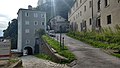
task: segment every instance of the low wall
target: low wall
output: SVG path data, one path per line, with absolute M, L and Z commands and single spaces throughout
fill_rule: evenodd
M 53 61 L 61 63 L 60 62 L 63 60 L 65 59 L 59 57 L 56 55 L 55 54 L 51 47 L 47 44 L 45 40 L 42 40 L 42 42 L 40 46 L 41 50 L 41 53 L 48 55 L 51 57 L 52 57 Z

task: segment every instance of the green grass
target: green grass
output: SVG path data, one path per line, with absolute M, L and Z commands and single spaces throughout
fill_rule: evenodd
M 38 58 L 47 60 L 51 60 L 53 59 L 49 56 L 44 54 L 35 54 L 34 56 L 38 57 Z
M 75 56 L 72 52 L 71 53 L 65 45 L 64 50 L 61 50 L 60 47 L 59 42 L 53 39 L 47 35 L 43 35 L 43 37 L 42 37 L 51 47 L 55 49 L 58 53 L 59 54 L 67 58 L 69 60 L 64 61 L 65 63 L 69 63 L 73 61 L 74 59 L 75 61 Z
M 16 59 L 10 59 L 9 62 L 14 63 L 18 62 L 20 60 Z
M 120 50 L 120 45 L 116 43 L 107 43 L 106 41 L 101 41 L 97 39 L 100 39 L 101 39 L 102 35 L 101 37 L 99 34 L 99 37 L 97 36 L 93 33 L 94 34 L 88 33 L 90 32 L 83 34 L 85 33 L 80 32 L 82 33 L 78 32 L 80 33 L 76 32 L 75 34 L 73 33 L 68 33 L 67 35 L 73 38 L 86 43 L 91 44 L 89 45 L 93 46 L 97 48 L 110 49 L 116 50 Z M 103 39 L 101 40 L 105 39 L 106 38 L 102 38 Z M 98 37 L 98 38 L 97 38 L 97 37 Z
M 117 57 L 120 58 L 120 54 L 112 54 L 112 55 Z
M 117 50 L 118 51 L 120 50 L 120 44 L 118 44 L 118 42 L 116 43 L 116 41 L 112 41 L 112 43 L 108 43 L 107 41 L 108 41 L 108 38 L 106 39 L 106 37 L 103 37 L 103 35 L 99 35 L 99 36 L 97 35 L 97 37 L 93 32 L 93 35 L 88 32 L 87 34 L 81 33 L 79 32 L 74 33 L 73 31 L 72 33 L 67 33 L 68 36 L 80 41 L 84 42 L 84 43 L 90 44 L 92 46 L 97 48 L 102 48 L 102 49 L 105 49 L 105 50 L 108 49 L 108 50 Z M 120 54 L 119 53 L 112 53 L 111 55 L 115 56 L 117 57 L 120 58 Z M 116 40 L 116 38 L 111 38 L 111 37 L 113 37 L 113 36 L 108 37 L 111 38 L 111 40 Z M 118 40 L 120 39 L 119 37 L 117 37 Z M 100 40 L 103 40 L 103 41 L 100 41 Z M 86 37 L 85 35 L 87 35 Z M 96 37 L 96 38 L 95 38 Z M 107 40 L 107 41 L 106 40 Z M 110 41 L 110 40 L 109 40 Z

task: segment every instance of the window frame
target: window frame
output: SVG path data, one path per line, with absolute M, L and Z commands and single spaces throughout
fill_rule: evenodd
M 84 12 L 86 12 L 87 8 L 85 4 L 84 8 Z
M 34 17 L 37 18 L 38 17 L 38 13 L 34 13 Z
M 89 1 L 89 8 L 93 7 L 92 6 L 92 1 Z
M 25 33 L 30 33 L 30 29 L 25 29 Z
M 34 21 L 34 24 L 35 26 L 38 25 L 38 21 Z
M 110 4 L 110 0 L 105 0 L 104 3 L 105 3 L 105 7 L 108 7 Z
M 89 21 L 89 25 L 92 25 L 92 19 L 90 17 Z
M 45 22 L 42 22 L 43 27 L 45 24 Z M 43 25 L 43 23 L 44 23 L 44 24 Z
M 118 3 L 120 3 L 120 0 L 118 0 Z
M 25 21 L 25 25 L 29 25 L 30 24 L 29 21 Z
M 82 2 L 82 0 L 80 0 L 80 5 Z
M 29 13 L 27 12 L 25 12 L 25 16 L 28 17 L 29 17 Z
M 82 11 L 80 11 L 80 16 L 82 16 Z
M 98 0 L 97 4 L 98 12 L 101 10 L 100 0 Z
M 107 17 L 107 24 L 111 24 L 112 22 L 112 17 L 113 16 L 109 15 Z

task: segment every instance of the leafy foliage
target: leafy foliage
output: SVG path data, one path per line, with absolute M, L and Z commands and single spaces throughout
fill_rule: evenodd
M 17 19 L 13 19 L 12 21 L 11 19 L 11 24 L 9 21 L 8 25 L 9 24 L 7 29 L 2 32 L 4 32 L 4 36 L 3 34 L 4 38 L 10 38 L 11 40 L 12 49 L 16 49 L 17 47 L 17 42 L 18 30 L 18 20 Z
M 46 34 L 45 33 L 45 30 L 43 29 L 38 29 L 40 30 L 36 31 L 35 35 L 40 37 L 41 39 L 42 35 Z
M 19 61 L 18 59 L 9 59 L 10 64 L 11 63 L 15 63 Z
M 49 55 L 41 54 L 36 54 L 35 56 L 42 59 L 48 60 L 52 60 L 52 59 Z
M 118 28 L 120 28 L 118 25 L 113 33 L 112 29 L 111 31 L 111 28 L 104 29 L 104 30 L 99 33 L 94 31 L 92 32 L 69 32 L 67 35 L 74 38 L 79 40 L 90 44 L 95 47 L 100 48 L 107 49 L 111 49 L 118 50 L 119 52 L 120 48 L 120 41 L 119 43 L 120 39 L 120 31 L 119 33 L 120 29 Z

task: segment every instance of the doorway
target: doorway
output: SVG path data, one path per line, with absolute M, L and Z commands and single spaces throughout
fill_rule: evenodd
M 33 51 L 31 47 L 25 47 L 24 50 L 26 52 L 23 52 L 27 55 L 33 55 Z

